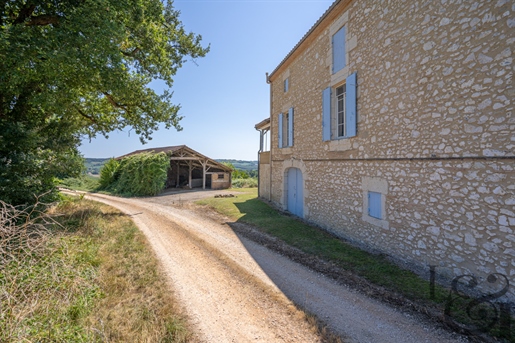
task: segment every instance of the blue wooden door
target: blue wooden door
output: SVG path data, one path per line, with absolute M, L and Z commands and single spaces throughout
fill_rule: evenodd
M 297 168 L 289 168 L 287 176 L 287 210 L 293 214 L 303 218 L 303 178 L 301 170 Z

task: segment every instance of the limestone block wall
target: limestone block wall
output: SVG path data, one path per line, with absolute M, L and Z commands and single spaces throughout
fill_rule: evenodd
M 218 189 L 225 189 L 230 188 L 231 184 L 231 174 L 226 172 L 221 172 L 219 173 L 212 173 L 211 176 L 211 189 L 215 190 Z
M 271 199 L 270 188 L 270 183 L 271 181 L 270 176 L 271 176 L 270 171 L 270 165 L 269 163 L 267 164 L 260 164 L 259 167 L 259 194 L 261 198 L 269 200 Z
M 472 274 L 484 279 L 491 273 L 501 273 L 515 281 L 515 164 L 511 161 L 476 160 L 418 161 L 326 161 L 304 160 L 305 170 L 304 176 L 306 190 L 305 207 L 309 209 L 308 220 L 336 234 L 368 249 L 383 252 L 420 273 L 428 272 L 430 264 L 438 266 L 437 272 L 449 278 L 459 275 Z M 372 225 L 362 219 L 367 210 L 363 200 L 364 178 L 383 179 L 387 187 L 384 216 L 387 226 Z M 281 179 L 287 162 L 275 162 L 273 168 L 273 199 L 281 199 L 283 187 Z M 515 295 L 513 287 L 510 296 Z M 275 201 L 281 207 L 281 201 Z
M 483 278 L 494 271 L 505 274 L 515 283 L 515 131 L 513 73 L 513 50 L 515 46 L 515 2 L 506 0 L 486 1 L 442 1 L 404 0 L 388 1 L 343 1 L 335 7 L 336 14 L 319 23 L 319 30 L 303 44 L 270 76 L 272 93 L 271 134 L 272 201 L 284 208 L 284 170 L 294 162 L 305 167 L 305 218 L 358 243 L 387 253 L 420 269 L 434 263 L 450 277 L 470 272 Z M 357 137 L 326 142 L 322 142 L 322 90 L 340 82 L 353 72 L 357 72 Z M 376 222 L 367 219 L 364 194 L 370 182 L 387 186 L 384 221 Z M 346 25 L 347 65 L 337 76 L 331 74 L 331 34 L 338 25 Z M 294 143 L 292 147 L 278 149 L 278 114 L 286 112 L 290 107 L 294 108 Z M 289 89 L 285 93 L 282 81 L 288 77 Z

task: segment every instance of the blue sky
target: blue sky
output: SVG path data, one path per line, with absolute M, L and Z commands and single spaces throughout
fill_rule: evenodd
M 112 132 L 108 139 L 98 137 L 89 142 L 89 138 L 83 141 L 80 150 L 85 157 L 109 157 L 118 156 L 140 149 L 184 144 L 214 159 L 229 159 L 256 160 L 259 146 L 259 134 L 253 126 L 270 115 L 269 86 L 266 82 L 265 73 L 272 72 L 275 68 L 333 2 L 330 0 L 313 0 L 309 1 L 295 0 L 174 0 L 174 7 L 181 12 L 180 18 L 186 29 L 202 36 L 204 46 L 210 44 L 211 50 L 206 57 L 186 63 L 178 72 L 174 80 L 173 103 L 181 105 L 180 115 L 184 117 L 181 123 L 182 131 L 161 129 L 153 134 L 153 139 L 143 146 L 140 142 L 138 136 L 128 128 L 121 132 Z M 163 84 L 155 81 L 151 85 L 158 93 L 162 92 Z

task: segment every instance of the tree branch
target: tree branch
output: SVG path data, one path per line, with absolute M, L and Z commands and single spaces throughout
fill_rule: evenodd
M 36 7 L 37 6 L 32 4 L 30 5 L 27 4 L 26 7 L 22 8 L 20 11 L 20 12 L 16 18 L 13 23 L 14 25 L 23 23 L 26 19 L 30 17 L 34 11 Z
M 128 109 L 127 107 L 131 105 L 126 104 L 122 104 L 116 101 L 112 95 L 106 92 L 103 92 L 103 93 L 111 104 L 112 105 L 117 108 L 120 108 L 126 111 L 128 111 Z
M 30 21 L 26 22 L 25 25 L 28 26 L 44 26 L 52 24 L 55 25 L 59 24 L 59 21 L 61 17 L 57 16 L 49 15 L 40 15 L 38 16 L 31 16 L 31 17 Z
M 94 124 L 100 126 L 98 122 L 95 118 L 90 116 L 85 113 L 79 108 L 75 106 L 76 109 L 79 114 L 83 117 L 87 119 L 93 123 Z
M 140 50 L 140 48 L 138 47 L 136 48 L 131 52 L 129 52 L 121 51 L 123 55 L 130 57 L 134 57 Z

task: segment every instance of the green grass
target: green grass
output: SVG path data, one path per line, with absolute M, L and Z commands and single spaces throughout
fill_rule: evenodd
M 197 204 L 208 206 L 236 221 L 250 224 L 256 227 L 261 231 L 276 237 L 290 245 L 299 249 L 304 252 L 334 263 L 340 267 L 392 292 L 397 293 L 424 306 L 430 306 L 438 309 L 442 313 L 449 294 L 449 290 L 436 284 L 434 300 L 430 295 L 430 283 L 410 271 L 401 268 L 389 261 L 384 256 L 372 254 L 355 247 L 317 227 L 311 226 L 291 216 L 283 214 L 257 198 L 257 189 L 253 189 L 248 192 L 239 194 L 234 198 L 211 198 L 198 201 Z M 468 322 L 468 317 L 463 310 L 465 300 L 458 299 L 452 310 L 453 316 L 463 322 Z M 515 342 L 515 332 L 513 332 L 510 342 Z M 503 337 L 503 333 L 499 333 L 499 337 Z M 514 322 L 511 329 L 515 329 Z M 492 334 L 497 333 L 493 329 Z
M 379 285 L 400 290 L 411 298 L 429 298 L 429 283 L 421 279 L 415 274 L 397 267 L 381 256 L 371 254 L 352 246 L 320 229 L 306 224 L 290 216 L 282 214 L 257 198 L 257 190 L 253 188 L 251 192 L 242 194 L 235 198 L 222 198 L 199 200 L 198 204 L 207 205 L 235 220 L 257 226 L 262 231 L 274 236 L 295 247 L 307 253 L 335 262 L 340 266 L 361 276 Z
M 76 190 L 92 192 L 95 191 L 99 188 L 99 178 L 94 176 L 88 175 L 84 175 L 77 178 L 67 178 L 59 181 L 58 186 Z
M 84 200 L 66 198 L 58 207 L 51 210 L 50 215 L 61 224 L 51 226 L 41 237 L 39 250 L 23 252 L 19 249 L 16 257 L 0 268 L 0 342 L 183 342 L 187 340 L 188 332 L 166 282 L 166 276 L 159 269 L 153 253 L 143 235 L 135 226 L 130 218 L 107 206 Z

